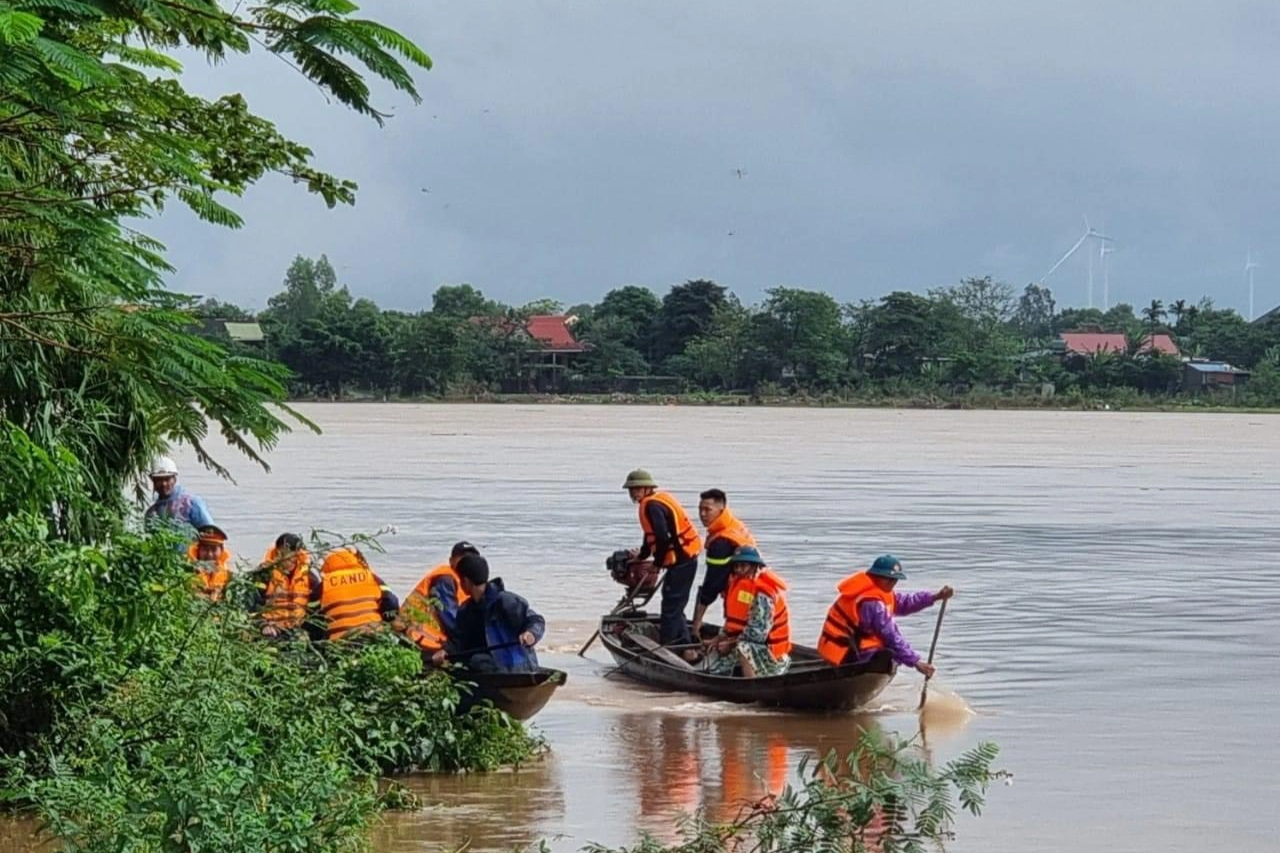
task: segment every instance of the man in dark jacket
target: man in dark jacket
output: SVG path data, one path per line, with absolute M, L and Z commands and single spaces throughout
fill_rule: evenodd
M 456 661 L 477 672 L 503 672 L 536 671 L 539 665 L 534 646 L 545 634 L 545 620 L 520 596 L 505 590 L 501 578 L 490 579 L 488 561 L 478 554 L 468 554 L 459 561 L 455 569 L 469 600 L 458 609 L 454 633 L 450 634 L 444 648 L 434 653 L 431 661 L 438 666 L 448 660 Z

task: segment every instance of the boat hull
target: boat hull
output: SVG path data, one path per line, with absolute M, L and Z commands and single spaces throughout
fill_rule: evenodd
M 656 632 L 658 618 L 634 613 L 621 616 L 605 616 L 601 623 L 601 640 L 617 664 L 615 673 L 652 688 L 690 693 L 722 701 L 804 711 L 849 711 L 865 707 L 887 687 L 896 674 L 896 664 L 887 672 L 867 672 L 851 666 L 834 667 L 820 658 L 815 648 L 793 645 L 791 669 L 781 675 L 750 678 L 716 675 L 668 663 L 627 639 L 624 632 L 645 626 Z M 716 626 L 704 625 L 704 632 L 714 633 Z
M 558 669 L 540 668 L 533 672 L 468 673 L 459 680 L 476 685 L 468 704 L 486 700 L 516 720 L 524 721 L 532 718 L 545 706 L 557 689 L 566 683 L 568 674 Z

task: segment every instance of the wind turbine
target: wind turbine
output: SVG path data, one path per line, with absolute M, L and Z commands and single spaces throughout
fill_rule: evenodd
M 1050 269 L 1040 280 L 1041 285 L 1087 241 L 1092 238 L 1101 243 L 1114 242 L 1112 238 L 1097 231 L 1090 226 L 1086 215 L 1084 219 L 1085 231 L 1077 241 Z M 1094 288 L 1093 277 L 1093 260 L 1092 251 L 1088 255 L 1088 307 L 1092 309 Z
M 1248 299 L 1249 319 L 1251 323 L 1255 317 L 1254 310 L 1254 297 L 1255 293 L 1254 284 L 1254 270 L 1258 267 L 1257 263 L 1252 261 L 1251 252 L 1251 248 L 1246 257 L 1246 263 L 1244 267 L 1244 274 L 1247 279 L 1248 289 Z
M 1103 311 L 1109 310 L 1109 267 L 1107 261 L 1107 256 L 1115 251 L 1115 248 L 1104 243 L 1100 243 L 1099 248 L 1099 256 L 1103 274 Z

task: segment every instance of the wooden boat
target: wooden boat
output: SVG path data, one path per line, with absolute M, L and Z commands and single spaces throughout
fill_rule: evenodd
M 869 672 L 853 666 L 832 667 L 812 647 L 793 645 L 791 667 L 782 675 L 750 678 L 709 674 L 684 660 L 676 653 L 657 644 L 659 618 L 638 610 L 628 614 L 604 616 L 601 623 L 600 638 L 618 665 L 615 673 L 654 688 L 692 693 L 723 701 L 788 709 L 822 711 L 846 711 L 864 707 L 885 689 L 896 675 L 896 663 L 886 672 Z M 703 624 L 703 637 L 718 634 L 718 626 Z
M 458 677 L 460 681 L 476 685 L 472 694 L 464 698 L 464 705 L 469 705 L 479 701 L 488 700 L 496 707 L 517 720 L 524 721 L 533 717 L 545 706 L 557 689 L 567 682 L 567 674 L 563 671 L 543 667 L 534 672 L 467 673 Z

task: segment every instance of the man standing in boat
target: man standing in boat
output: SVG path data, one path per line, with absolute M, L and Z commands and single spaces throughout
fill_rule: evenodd
M 662 593 L 659 641 L 664 645 L 688 645 L 690 634 L 685 612 L 697 571 L 697 558 L 702 549 L 701 540 L 687 514 L 674 496 L 659 489 L 652 475 L 643 469 L 636 469 L 629 473 L 623 486 L 638 509 L 639 520 L 644 536 L 643 546 L 633 552 L 636 560 L 653 559 L 654 565 L 665 571 Z
M 704 547 L 706 568 L 703 581 L 698 590 L 691 629 L 694 639 L 699 638 L 705 612 L 717 599 L 724 596 L 730 580 L 730 559 L 737 549 L 746 546 L 757 547 L 757 543 L 748 527 L 727 507 L 727 495 L 720 489 L 714 488 L 701 492 L 698 513 L 707 532 Z
M 819 654 L 832 665 L 856 664 L 868 671 L 888 672 L 893 662 L 916 669 L 928 679 L 934 674 L 936 668 L 923 660 L 900 633 L 895 618 L 924 610 L 953 596 L 954 590 L 948 585 L 935 592 L 896 593 L 893 588 L 906 577 L 898 560 L 890 554 L 876 559 L 870 569 L 847 577 L 837 585 L 839 596 L 829 609 L 817 647 Z

